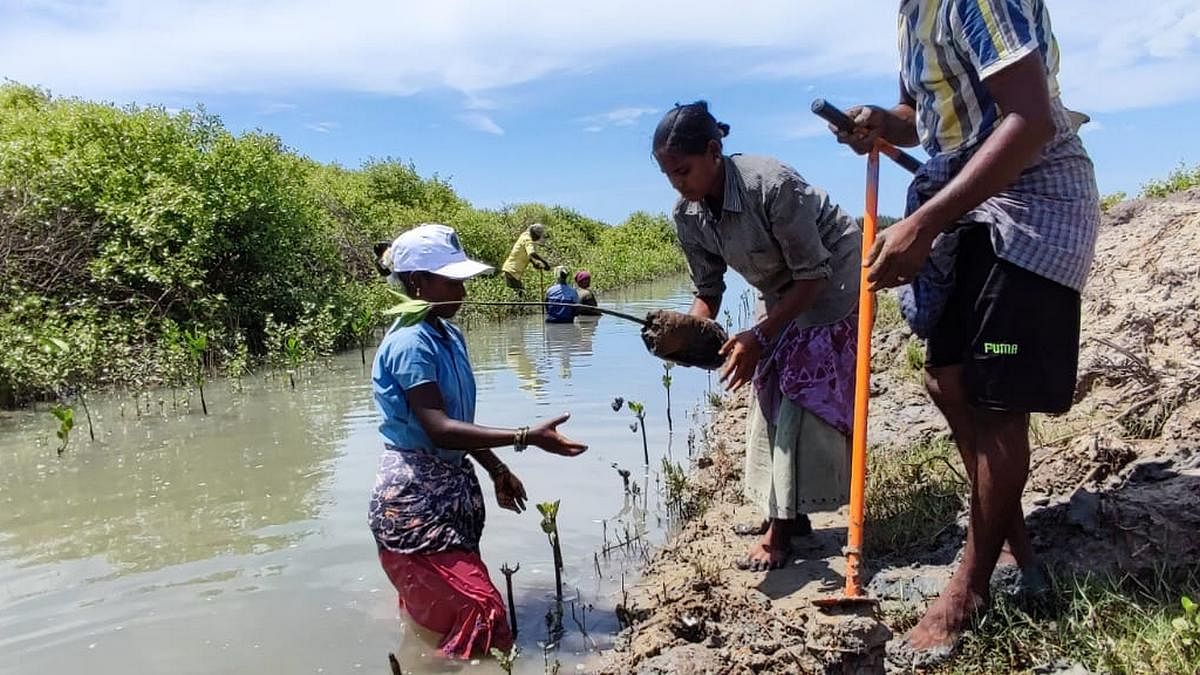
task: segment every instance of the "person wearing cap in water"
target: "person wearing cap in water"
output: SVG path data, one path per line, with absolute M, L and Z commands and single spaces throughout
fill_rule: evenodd
M 399 594 L 399 604 L 417 624 L 439 636 L 439 652 L 446 657 L 466 659 L 487 655 L 493 647 L 507 652 L 514 643 L 503 602 L 480 555 L 479 544 L 485 517 L 483 497 L 472 460 L 482 466 L 491 478 L 499 507 L 519 512 L 525 507 L 526 489 L 490 448 L 535 446 L 553 454 L 569 457 L 581 454 L 587 447 L 560 434 L 557 428 L 569 418 L 568 414 L 518 428 L 483 427 L 475 424 L 476 385 L 462 332 L 450 322 L 465 296 L 464 281 L 493 269 L 466 256 L 454 230 L 444 225 L 424 224 L 403 233 L 394 241 L 381 263 L 388 271 L 389 282 L 403 287 L 408 296 L 435 303 L 423 321 L 409 327 L 394 326 L 382 341 L 372 367 L 374 399 L 383 420 L 378 429 L 384 445 L 369 508 L 369 521 L 383 569 Z
M 591 308 L 598 307 L 598 302 L 594 293 L 590 290 L 591 276 L 587 270 L 579 270 L 575 276 L 575 280 L 578 291 L 579 304 L 588 306 L 578 308 L 577 316 L 597 317 L 601 316 L 600 312 Z
M 569 282 L 569 272 L 566 267 L 558 266 L 555 270 L 556 283 L 548 288 L 545 297 L 547 323 L 573 323 L 577 312 L 577 307 L 573 307 L 580 301 L 578 295 Z
M 527 266 L 531 264 L 536 268 L 545 271 L 550 269 L 550 264 L 536 252 L 537 244 L 545 238 L 545 228 L 540 222 L 531 225 L 518 237 L 502 267 L 502 273 L 508 287 L 519 294 L 524 291 L 524 285 L 521 278 Z

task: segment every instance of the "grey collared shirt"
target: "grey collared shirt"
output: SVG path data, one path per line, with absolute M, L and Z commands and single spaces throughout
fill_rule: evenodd
M 724 157 L 726 181 L 723 209 L 719 215 L 712 213 L 705 202 L 678 201 L 674 211 L 676 230 L 690 268 L 697 296 L 721 298 L 725 290 L 724 275 L 728 268 L 734 269 L 759 291 L 769 310 L 795 280 L 825 279 L 829 281 L 812 307 L 795 319 L 802 327 L 832 323 L 847 317 L 856 306 L 860 272 L 861 228 L 821 190 L 808 184 L 794 169 L 770 157 L 737 154 Z

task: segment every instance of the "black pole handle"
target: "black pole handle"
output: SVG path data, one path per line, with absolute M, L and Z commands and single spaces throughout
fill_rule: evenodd
M 856 127 L 853 121 L 841 110 L 824 99 L 818 98 L 812 102 L 811 107 L 812 112 L 832 124 L 840 131 L 846 133 L 853 133 Z M 914 173 L 918 171 L 922 165 L 920 161 L 906 152 L 881 139 L 878 143 L 879 150 L 908 171 Z
M 841 110 L 821 97 L 813 101 L 811 105 L 812 112 L 832 124 L 840 131 L 844 133 L 853 133 L 856 127 L 853 121 Z

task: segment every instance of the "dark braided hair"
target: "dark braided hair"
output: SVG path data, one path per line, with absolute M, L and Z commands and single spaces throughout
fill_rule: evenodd
M 666 113 L 658 125 L 653 136 L 652 152 L 663 151 L 687 155 L 695 155 L 707 152 L 710 140 L 719 143 L 730 131 L 729 125 L 717 121 L 709 111 L 707 101 L 700 100 L 690 104 L 682 105 L 677 104 Z

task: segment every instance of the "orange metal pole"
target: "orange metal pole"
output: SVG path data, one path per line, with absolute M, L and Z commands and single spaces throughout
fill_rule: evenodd
M 860 273 L 859 307 L 857 341 L 855 394 L 852 436 L 852 455 L 846 574 L 844 596 L 852 598 L 864 596 L 861 584 L 861 562 L 864 522 L 867 457 L 867 425 L 868 419 L 871 339 L 874 317 L 874 296 L 868 288 L 867 269 L 864 265 Z M 869 153 L 867 167 L 866 202 L 863 223 L 862 258 L 864 262 L 874 243 L 877 224 L 879 171 L 879 151 L 877 147 Z

